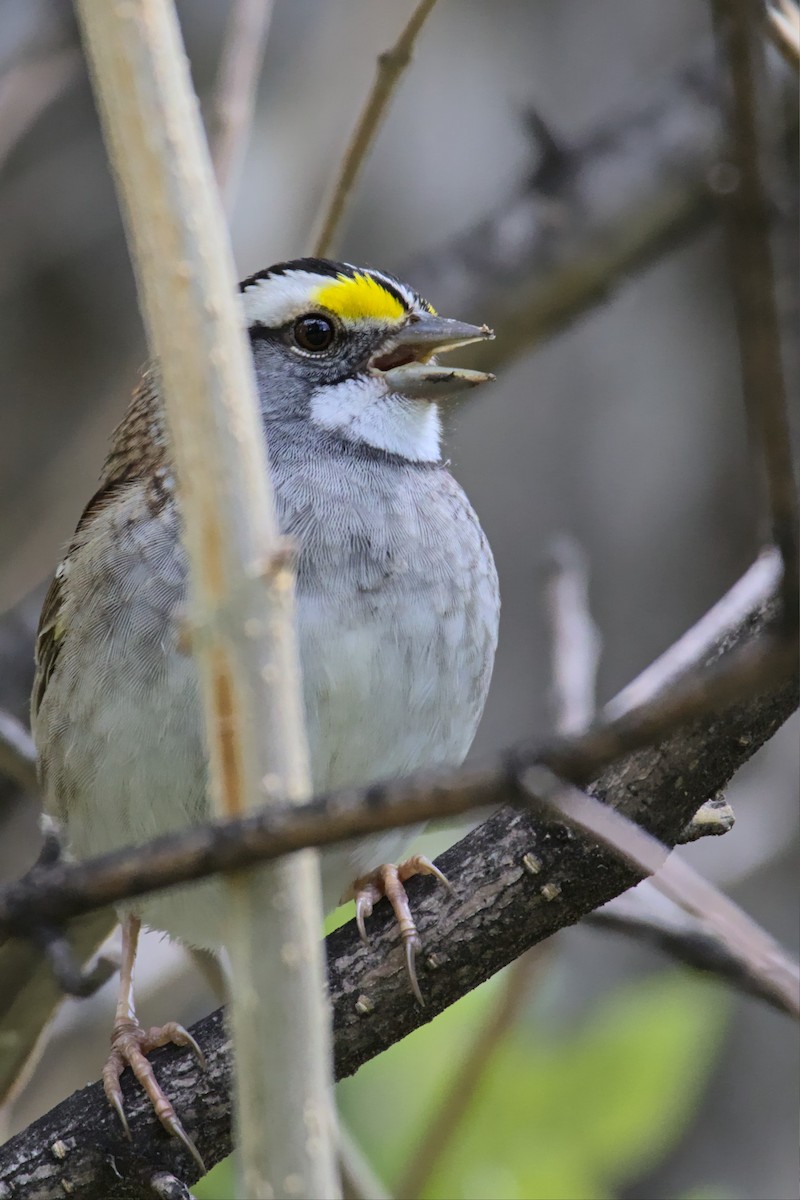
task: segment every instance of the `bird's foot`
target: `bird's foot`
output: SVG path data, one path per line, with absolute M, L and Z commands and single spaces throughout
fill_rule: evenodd
M 180 1024 L 173 1022 L 146 1030 L 135 1020 L 126 1020 L 115 1023 L 111 1039 L 111 1052 L 102 1072 L 103 1085 L 107 1099 L 118 1115 L 127 1137 L 131 1137 L 120 1086 L 120 1075 L 128 1065 L 149 1099 L 158 1119 L 169 1134 L 179 1139 L 204 1173 L 206 1169 L 196 1145 L 186 1132 L 172 1104 L 159 1085 L 147 1056 L 152 1050 L 171 1043 L 191 1050 L 201 1067 L 205 1069 L 205 1058 L 198 1044 L 189 1032 Z
M 449 890 L 451 885 L 443 873 L 424 855 L 414 855 L 398 866 L 391 864 L 383 864 L 370 873 L 355 880 L 344 899 L 355 899 L 356 919 L 362 942 L 367 943 L 365 921 L 372 913 L 374 904 L 384 896 L 391 904 L 399 927 L 401 940 L 405 948 L 406 966 L 413 992 L 420 1005 L 425 1004 L 418 984 L 415 961 L 421 946 L 421 940 L 412 916 L 404 883 L 414 875 L 432 875 Z

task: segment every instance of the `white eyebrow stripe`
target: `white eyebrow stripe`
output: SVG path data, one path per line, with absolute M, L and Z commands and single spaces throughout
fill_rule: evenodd
M 293 270 L 256 279 L 239 295 L 246 328 L 259 324 L 273 328 L 279 328 L 313 307 L 313 292 L 335 282 L 335 277 L 322 275 L 315 272 Z M 425 301 L 403 283 L 372 268 L 368 269 L 349 263 L 342 263 L 344 267 L 360 275 L 370 274 L 378 283 L 385 283 L 390 291 L 401 295 L 411 313 L 425 313 Z
M 302 271 L 290 271 L 283 274 L 259 279 L 249 285 L 241 295 L 241 302 L 246 325 L 261 324 L 270 327 L 279 327 L 310 308 L 312 291 L 324 282 L 323 277 L 315 273 Z

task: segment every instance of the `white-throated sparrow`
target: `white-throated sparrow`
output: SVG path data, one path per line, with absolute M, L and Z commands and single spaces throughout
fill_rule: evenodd
M 486 700 L 497 638 L 499 599 L 493 558 L 475 513 L 441 459 L 438 400 L 488 379 L 484 374 L 437 365 L 432 355 L 491 335 L 489 330 L 441 318 L 412 290 L 387 274 L 342 263 L 305 259 L 276 265 L 241 283 L 243 316 L 249 329 L 280 524 L 297 548 L 297 620 L 313 786 L 322 791 L 462 762 L 470 746 Z M 156 368 L 147 372 L 114 439 L 98 491 L 87 507 L 45 600 L 38 639 L 33 721 L 46 807 L 62 825 L 72 853 L 85 858 L 206 819 L 206 766 L 195 667 L 181 632 L 188 577 Z M 132 994 L 132 968 L 140 919 L 189 945 L 216 949 L 224 936 L 217 883 L 211 881 L 136 900 L 124 910 L 124 959 L 111 1056 L 104 1075 L 107 1093 L 124 1120 L 118 1077 L 126 1062 L 133 1065 L 166 1127 L 193 1148 L 146 1060 L 146 1050 L 167 1040 L 194 1045 L 175 1023 L 145 1033 L 137 1023 Z M 412 835 L 404 829 L 323 851 L 324 903 L 333 908 L 352 879 L 360 927 L 378 895 L 388 895 L 400 919 L 412 975 L 416 936 L 401 883 L 411 872 L 434 870 L 423 858 L 399 869 L 386 867 Z

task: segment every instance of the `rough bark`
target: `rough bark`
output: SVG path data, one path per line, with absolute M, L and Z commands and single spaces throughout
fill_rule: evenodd
M 362 947 L 352 921 L 327 939 L 337 1078 L 344 1077 L 444 1009 L 541 940 L 576 921 L 637 882 L 637 875 L 614 855 L 561 822 L 509 807 L 501 809 L 437 860 L 455 886 L 448 898 L 428 880 L 413 880 L 408 887 L 425 947 L 420 966 L 425 1008 L 418 1007 L 408 987 L 394 922 L 382 903 L 370 921 L 371 945 Z M 62 1200 L 67 1193 L 91 1200 L 125 1200 L 154 1194 L 150 1180 L 156 1170 L 166 1170 L 191 1183 L 197 1171 L 180 1146 L 168 1139 L 127 1077 L 123 1080 L 134 1143 L 126 1143 L 97 1083 L 81 1090 L 15 1137 L 0 1151 L 0 1200 L 23 1195 L 31 1200 Z M 701 803 L 725 785 L 733 774 L 777 729 L 798 705 L 797 679 L 699 720 L 655 747 L 632 754 L 606 770 L 591 790 L 671 846 Z M 169 1048 L 152 1056 L 155 1068 L 209 1166 L 230 1152 L 230 1059 L 221 1009 L 192 1028 L 208 1056 L 208 1071 L 201 1073 L 187 1055 Z M 708 664 L 764 633 L 774 619 L 774 603 L 726 633 L 708 656 Z

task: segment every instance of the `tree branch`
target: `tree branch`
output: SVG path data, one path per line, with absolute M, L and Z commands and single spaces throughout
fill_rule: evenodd
M 327 938 L 337 1077 L 348 1075 L 556 930 L 573 923 L 637 882 L 641 874 L 557 818 L 544 819 L 541 814 L 503 808 L 437 860 L 456 887 L 452 896 L 444 897 L 423 880 L 411 880 L 409 891 L 425 947 L 423 985 L 427 1006 L 422 1010 L 410 996 L 391 913 L 380 903 L 371 920 L 372 943 L 362 947 L 352 922 Z M 604 770 L 591 791 L 670 846 L 703 801 L 718 791 L 797 706 L 797 679 L 793 676 L 777 680 L 723 711 L 715 709 L 649 749 L 636 751 Z M 133 1178 L 143 1162 L 190 1180 L 195 1177 L 180 1150 L 163 1136 L 142 1098 L 123 1079 L 134 1138 L 132 1146 L 121 1138 L 97 1083 L 81 1091 L 12 1139 L 0 1153 L 0 1184 L 17 1187 L 33 1200 L 63 1200 L 63 1180 L 86 1200 L 118 1200 L 146 1195 Z M 210 1058 L 206 1075 L 180 1054 L 168 1049 L 153 1056 L 161 1083 L 181 1098 L 181 1113 L 209 1165 L 230 1152 L 229 1060 L 221 1010 L 192 1028 Z M 724 628 L 703 655 L 706 669 L 759 643 L 776 621 L 774 595 L 732 628 Z M 67 1149 L 63 1157 L 54 1157 L 51 1146 L 60 1140 Z
M 719 87 L 709 54 L 701 55 L 625 109 L 605 119 L 569 145 L 551 137 L 539 168 L 515 192 L 471 227 L 402 265 L 402 274 L 444 311 L 456 311 L 466 319 L 478 315 L 496 330 L 496 339 L 474 354 L 474 362 L 489 371 L 537 345 L 605 299 L 631 276 L 668 253 L 717 215 L 718 162 L 722 130 Z
M 775 46 L 795 72 L 800 68 L 800 9 L 792 0 L 766 0 L 766 1 L 764 18 L 768 35 Z
M 161 888 L 201 879 L 217 871 L 232 871 L 284 856 L 311 845 L 330 845 L 358 836 L 509 802 L 527 806 L 537 803 L 535 773 L 541 766 L 547 795 L 553 774 L 582 787 L 617 760 L 754 694 L 776 694 L 796 681 L 797 643 L 779 638 L 769 623 L 760 635 L 729 647 L 727 653 L 673 681 L 669 687 L 611 720 L 600 720 L 583 733 L 542 743 L 524 744 L 501 753 L 487 767 L 421 773 L 402 779 L 320 796 L 301 806 L 270 807 L 248 817 L 196 826 L 90 860 L 35 866 L 24 878 L 0 888 L 0 935 L 33 935 L 39 926 L 54 927 L 89 910 Z
M 396 43 L 378 56 L 375 80 L 366 100 L 341 161 L 337 175 L 318 221 L 319 228 L 312 237 L 312 256 L 319 257 L 330 255 L 348 203 L 382 122 L 403 75 L 410 64 L 415 43 L 437 0 L 418 0 L 416 7 Z
M 748 959 L 720 938 L 715 930 L 701 917 L 690 914 L 658 892 L 651 880 L 644 880 L 637 888 L 621 895 L 585 918 L 593 927 L 614 931 L 652 945 L 694 969 L 724 980 L 732 987 L 765 1001 L 780 1011 L 786 1011 L 762 972 L 754 971 Z

